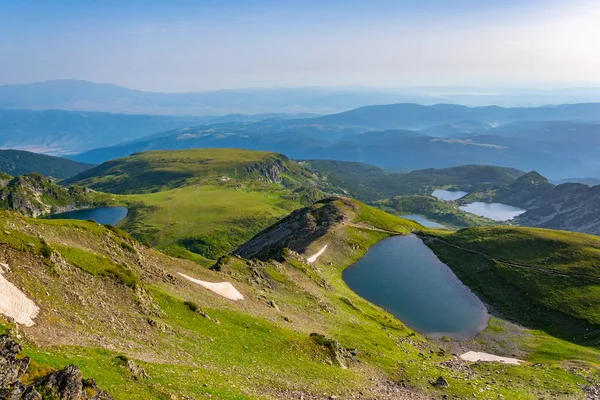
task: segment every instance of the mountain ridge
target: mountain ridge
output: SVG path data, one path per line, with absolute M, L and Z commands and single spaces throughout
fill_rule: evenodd
M 10 175 L 22 175 L 36 172 L 46 176 L 51 176 L 60 179 L 69 178 L 85 170 L 93 167 L 95 165 L 74 161 L 69 159 L 57 157 L 20 150 L 6 150 L 0 149 L 0 172 Z

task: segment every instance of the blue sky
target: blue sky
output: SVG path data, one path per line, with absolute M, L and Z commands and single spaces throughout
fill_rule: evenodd
M 80 79 L 114 83 L 138 89 L 162 91 L 186 91 L 246 87 L 290 86 L 343 86 L 354 85 L 392 87 L 411 86 L 533 86 L 552 87 L 600 84 L 600 6 L 597 1 L 581 0 L 478 0 L 395 0 L 320 0 L 266 0 L 126 1 L 102 0 L 52 1 L 0 0 L 0 84 L 62 79 Z

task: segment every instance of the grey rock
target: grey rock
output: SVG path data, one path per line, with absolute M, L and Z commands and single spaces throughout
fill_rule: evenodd
M 436 387 L 445 388 L 449 387 L 449 383 L 441 376 L 440 376 L 433 382 L 431 384 Z
M 29 357 L 17 358 L 22 349 L 20 345 L 6 335 L 0 335 L 0 400 L 41 400 L 49 397 L 64 400 L 112 400 L 111 396 L 99 389 L 94 380 L 90 379 L 83 379 L 81 370 L 77 366 L 71 365 L 42 377 L 30 385 L 25 385 L 19 380 L 26 371 L 30 361 Z
M 127 368 L 132 376 L 137 380 L 147 379 L 150 377 L 149 376 L 146 372 L 143 367 L 136 363 L 132 360 L 128 360 L 127 363 Z

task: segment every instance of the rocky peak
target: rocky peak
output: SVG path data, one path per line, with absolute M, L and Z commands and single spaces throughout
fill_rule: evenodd
M 538 185 L 551 185 L 547 178 L 543 176 L 536 171 L 531 171 L 523 175 L 515 180 L 515 183 L 519 184 Z
M 354 206 L 353 202 L 341 197 L 331 197 L 319 201 L 308 207 L 297 210 L 275 224 L 259 233 L 254 237 L 234 251 L 233 254 L 246 258 L 256 258 L 264 260 L 271 259 L 282 259 L 285 247 L 301 253 L 314 241 L 328 232 L 334 227 L 350 218 L 350 212 Z

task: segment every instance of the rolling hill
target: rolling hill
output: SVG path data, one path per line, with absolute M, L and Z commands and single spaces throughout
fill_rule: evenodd
M 239 181 L 260 179 L 266 182 L 281 183 L 287 174 L 306 180 L 310 178 L 310 174 L 285 156 L 273 153 L 231 149 L 193 149 L 177 151 L 153 151 L 134 154 L 129 157 L 109 161 L 86 171 L 66 181 L 66 183 L 74 183 L 95 189 L 118 193 L 136 193 L 156 191 L 178 187 L 217 181 L 226 182 L 233 180 Z
M 206 258 L 215 259 L 227 253 L 257 232 L 289 212 L 324 196 L 317 186 L 317 175 L 280 154 L 254 151 L 229 149 L 197 149 L 177 151 L 154 151 L 142 153 L 104 163 L 65 182 L 106 192 L 117 193 L 116 201 L 129 207 L 129 214 L 120 226 L 142 242 L 155 246 L 171 255 L 188 258 L 206 264 Z
M 484 165 L 468 165 L 442 169 L 432 169 L 418 170 L 407 173 L 398 173 L 388 172 L 374 166 L 361 163 L 330 160 L 306 160 L 307 165 L 313 170 L 323 174 L 326 178 L 325 188 L 331 193 L 344 193 L 354 198 L 368 202 L 397 196 L 410 195 L 431 195 L 434 189 L 448 188 L 470 192 L 477 192 L 484 191 L 491 187 L 501 186 L 512 182 L 517 178 L 525 173 L 515 169 Z
M 93 165 L 74 161 L 68 159 L 18 150 L 0 150 L 0 172 L 14 176 L 28 174 L 34 172 L 60 179 L 68 178 L 76 175 L 81 172 L 93 167 Z
M 514 227 L 493 227 L 489 228 L 470 228 L 451 233 L 424 234 L 427 243 L 445 263 L 449 265 L 460 279 L 505 317 L 545 331 L 560 338 L 598 347 L 600 343 L 600 274 L 599 261 L 600 237 L 570 232 Z
M 435 341 L 416 333 L 386 312 L 352 293 L 341 279 L 341 271 L 363 255 L 371 245 L 392 234 L 407 234 L 420 226 L 349 199 L 329 198 L 298 211 L 257 235 L 235 252 L 264 259 L 249 260 L 228 254 L 208 270 L 186 260 L 174 259 L 138 243 L 120 230 L 85 221 L 43 220 L 26 218 L 4 210 L 0 219 L 0 261 L 9 265 L 1 277 L 15 285 L 41 309 L 31 324 L 19 326 L 19 334 L 28 338 L 22 354 L 32 358 L 32 374 L 74 364 L 115 399 L 212 398 L 226 399 L 325 398 L 420 399 L 443 396 L 461 398 L 488 395 L 527 399 L 562 396 L 584 398 L 583 388 L 593 387 L 598 378 L 593 362 L 598 358 L 597 350 L 558 340 L 542 332 L 498 330 L 505 325 L 498 321 L 485 331 L 490 344 L 463 343 L 490 351 L 500 351 L 506 340 L 521 348 L 523 356 L 537 364 L 514 365 L 458 362 L 451 354 L 454 342 Z M 220 282 L 227 281 L 244 297 L 234 301 L 195 282 Z M 305 258 L 325 244 L 330 245 L 316 263 L 309 264 Z M 0 316 L 0 331 L 15 334 L 15 323 Z M 541 250 L 550 255 L 563 243 L 571 243 L 569 237 L 558 237 L 555 245 Z M 263 249 L 278 250 L 279 261 L 271 261 Z M 570 303 L 576 311 L 582 304 L 574 295 Z M 441 375 L 449 385 L 432 385 Z M 558 269 L 563 263 L 556 259 Z

